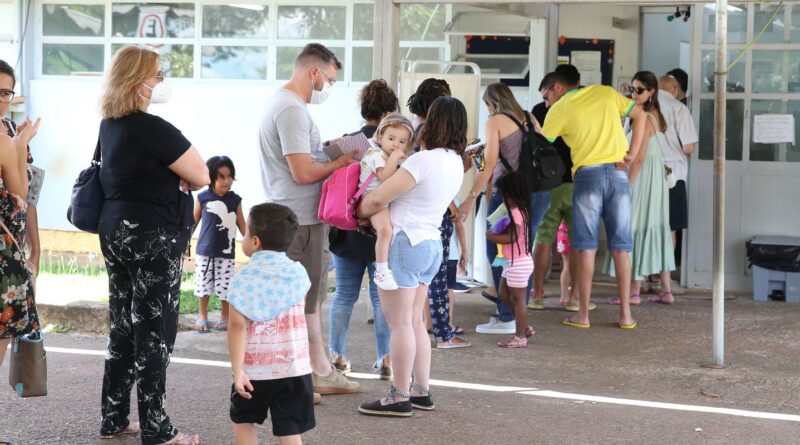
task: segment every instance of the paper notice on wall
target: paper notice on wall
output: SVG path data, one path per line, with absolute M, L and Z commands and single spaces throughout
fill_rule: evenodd
M 570 59 L 569 56 L 557 56 L 557 65 L 565 65 L 570 63 Z
M 795 132 L 794 115 L 790 114 L 763 114 L 754 116 L 753 139 L 753 143 L 763 143 L 767 144 L 788 143 L 795 144 Z
M 599 71 L 584 71 L 580 72 L 581 76 L 581 85 L 585 86 L 596 85 L 602 85 L 602 73 Z
M 584 73 L 597 72 L 601 71 L 601 51 L 571 51 L 571 63 L 581 73 L 582 81 Z

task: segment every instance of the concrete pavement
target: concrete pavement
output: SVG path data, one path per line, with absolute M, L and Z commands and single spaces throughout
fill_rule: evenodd
M 385 395 L 387 383 L 361 378 L 362 394 L 324 397 L 317 411 L 318 427 L 303 436 L 306 444 L 514 444 L 599 443 L 800 444 L 800 306 L 776 302 L 756 303 L 745 297 L 727 301 L 727 368 L 718 371 L 699 367 L 711 357 L 710 301 L 696 295 L 678 299 L 678 304 L 670 307 L 646 303 L 632 310 L 640 326 L 630 333 L 616 328 L 617 308 L 605 304 L 614 289 L 598 285 L 594 295 L 599 308 L 592 312 L 592 328 L 584 331 L 559 325 L 567 313 L 557 309 L 527 313 L 537 332 L 526 350 L 503 350 L 494 346 L 500 336 L 474 334 L 474 325 L 485 322 L 492 307 L 475 293 L 459 295 L 455 321 L 466 329 L 473 348 L 457 350 L 434 350 L 432 377 L 442 381 L 432 387 L 437 409 L 433 412 L 416 412 L 411 419 L 375 419 L 355 413 L 358 405 Z M 84 334 L 48 334 L 47 347 L 96 352 L 54 350 L 49 353 L 50 396 L 38 399 L 18 399 L 10 389 L 0 391 L 0 402 L 7 410 L 0 418 L 0 438 L 18 445 L 83 444 L 137 444 L 133 438 L 100 441 L 97 437 L 103 359 L 104 337 Z M 228 369 L 219 365 L 228 359 L 224 334 L 199 335 L 187 331 L 180 334 L 168 376 L 168 404 L 170 417 L 181 431 L 200 433 L 203 444 L 232 444 L 227 414 L 230 378 Z M 369 374 L 374 354 L 373 326 L 366 323 L 365 297 L 360 300 L 353 316 L 349 346 L 354 372 Z M 278 443 L 271 437 L 269 419 L 259 432 L 263 443 Z M 180 363 L 177 357 L 210 360 L 207 364 Z M 675 405 L 649 406 L 646 402 L 670 403 Z M 591 395 L 622 399 L 593 399 Z M 642 406 L 621 405 L 632 400 Z

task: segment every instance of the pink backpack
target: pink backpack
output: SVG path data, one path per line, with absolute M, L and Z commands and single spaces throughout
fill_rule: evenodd
M 361 198 L 368 185 L 373 181 L 376 175 L 372 173 L 360 188 L 358 186 L 361 169 L 360 163 L 355 163 L 338 169 L 323 183 L 322 192 L 318 213 L 318 218 L 323 222 L 343 230 L 357 230 L 358 226 L 355 212 Z

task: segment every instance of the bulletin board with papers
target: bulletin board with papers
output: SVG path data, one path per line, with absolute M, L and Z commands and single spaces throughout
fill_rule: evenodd
M 559 38 L 558 57 L 559 63 L 569 63 L 575 66 L 581 74 L 581 85 L 612 85 L 614 54 L 614 40 L 575 38 L 567 38 L 563 36 Z

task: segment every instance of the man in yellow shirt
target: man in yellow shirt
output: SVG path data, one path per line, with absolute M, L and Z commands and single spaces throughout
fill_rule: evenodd
M 631 193 L 626 167 L 636 156 L 642 143 L 645 120 L 644 110 L 608 86 L 591 86 L 578 89 L 564 76 L 556 72 L 542 88 L 544 99 L 553 104 L 546 117 L 542 131 L 551 142 L 560 136 L 570 148 L 573 165 L 573 228 L 570 234 L 571 248 L 578 256 L 577 289 L 580 300 L 580 311 L 564 321 L 565 325 L 589 329 L 589 306 L 600 219 L 605 222 L 608 248 L 614 260 L 620 303 L 620 328 L 633 329 L 637 325 L 631 315 L 629 302 L 631 270 L 630 253 L 632 246 L 631 221 Z M 633 119 L 633 138 L 629 149 L 621 122 L 625 116 Z

